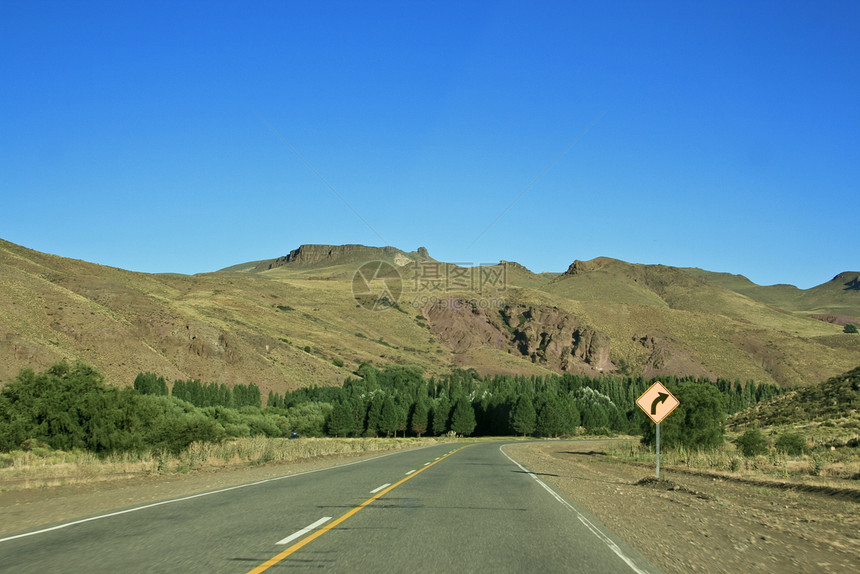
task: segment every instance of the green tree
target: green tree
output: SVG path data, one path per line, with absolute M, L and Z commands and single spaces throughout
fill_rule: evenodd
M 148 372 L 144 373 L 139 373 L 135 379 L 133 385 L 134 390 L 141 394 L 146 394 L 164 396 L 168 396 L 168 390 L 166 381 L 163 376 L 160 377 L 153 373 Z
M 605 406 L 599 403 L 592 403 L 592 404 L 582 408 L 581 415 L 582 426 L 590 433 L 597 433 L 604 432 L 609 426 L 609 414 Z
M 661 422 L 661 446 L 668 447 L 680 445 L 690 448 L 712 448 L 723 444 L 724 440 L 723 422 L 726 416 L 726 406 L 724 397 L 714 385 L 708 382 L 674 382 L 670 385 L 666 385 L 679 401 L 679 406 Z M 642 428 L 644 444 L 654 445 L 656 441 L 656 426 L 649 418 L 643 417 Z
M 395 437 L 397 436 L 397 431 L 401 432 L 404 438 L 409 425 L 409 417 L 412 405 L 408 395 L 408 391 L 404 388 L 401 393 L 395 399 L 396 424 Z
M 326 426 L 328 435 L 338 437 L 345 437 L 350 435 L 354 432 L 353 405 L 347 399 L 334 405 L 331 413 L 327 421 Z
M 535 432 L 536 427 L 537 415 L 533 402 L 530 397 L 524 395 L 519 397 L 514 408 L 511 412 L 511 426 L 516 432 L 524 437 Z
M 855 334 L 858 333 L 858 329 L 857 325 L 850 323 L 849 323 L 844 326 L 844 333 L 851 333 Z
M 410 419 L 410 430 L 420 438 L 423 433 L 427 432 L 429 424 L 430 410 L 426 396 L 423 395 L 419 397 L 418 401 L 413 404 Z
M 259 408 L 262 406 L 262 396 L 261 391 L 255 383 L 251 382 L 246 385 L 240 384 L 235 385 L 233 389 L 233 403 L 236 408 L 240 408 L 244 406 L 251 406 Z
M 432 412 L 432 431 L 434 435 L 438 436 L 448 432 L 448 425 L 450 414 L 450 404 L 445 396 L 443 395 L 434 401 Z
M 396 433 L 398 427 L 399 415 L 397 406 L 390 395 L 386 395 L 383 400 L 380 415 L 378 430 L 385 433 L 386 437 L 390 437 L 392 433 Z
M 465 397 L 461 397 L 456 403 L 451 416 L 451 422 L 450 429 L 459 435 L 470 436 L 475 429 L 476 423 L 474 408 L 469 400 Z
M 549 437 L 557 437 L 565 432 L 567 427 L 565 423 L 564 414 L 558 399 L 551 394 L 544 397 L 540 408 L 537 415 L 535 432 L 538 436 Z
M 369 402 L 367 411 L 364 435 L 368 437 L 376 437 L 380 431 L 381 412 L 383 407 L 384 397 L 382 394 L 377 392 L 372 397 Z
M 350 436 L 359 436 L 364 432 L 367 413 L 367 406 L 364 400 L 360 397 L 356 397 L 350 400 L 352 406 L 353 429 Z

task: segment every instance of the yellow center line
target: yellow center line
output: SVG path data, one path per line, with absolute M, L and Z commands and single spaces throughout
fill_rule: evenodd
M 466 448 L 473 445 L 465 445 L 443 456 L 421 469 L 411 473 L 399 481 L 378 493 L 372 497 L 346 513 L 337 519 L 331 522 L 285 550 L 254 569 L 248 572 L 248 574 L 258 574 L 263 572 L 292 554 L 304 546 L 343 522 L 373 502 L 402 484 L 462 449 Z

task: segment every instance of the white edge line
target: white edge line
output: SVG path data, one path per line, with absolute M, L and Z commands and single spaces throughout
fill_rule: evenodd
M 385 483 L 387 484 L 384 484 L 375 489 L 371 490 L 370 493 L 375 494 L 379 492 L 389 486 L 390 486 L 390 483 Z
M 281 540 L 276 543 L 278 545 L 283 545 L 288 543 L 295 539 L 305 535 L 316 528 L 329 521 L 333 517 L 324 517 L 319 520 L 285 538 Z
M 559 502 L 575 513 L 579 520 L 599 539 L 603 542 L 637 574 L 648 574 L 648 572 L 640 568 L 627 556 L 623 552 L 619 546 L 609 537 L 548 485 L 533 473 L 509 456 L 503 449 L 505 445 L 498 447 L 503 454 L 523 471 L 530 476 Z
M 100 515 L 60 524 L 55 526 L 21 534 L 0 538 L 0 543 L 45 533 L 88 522 L 143 510 L 154 507 L 188 500 L 270 482 L 276 481 L 342 467 L 350 466 L 405 452 L 400 450 L 365 459 L 328 467 L 270 478 L 225 488 L 158 502 Z M 409 450 L 419 450 L 437 445 L 430 445 Z

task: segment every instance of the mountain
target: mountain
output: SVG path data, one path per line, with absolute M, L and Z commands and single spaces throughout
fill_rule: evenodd
M 820 315 L 825 321 L 827 316 L 842 317 L 841 320 L 832 321 L 843 325 L 854 320 L 860 323 L 860 272 L 842 272 L 826 283 L 804 290 L 791 285 L 760 286 L 741 275 L 711 272 L 694 268 L 684 270 L 696 277 L 782 309 L 814 315 Z
M 338 384 L 362 363 L 419 365 L 430 375 L 460 367 L 486 373 L 540 374 L 566 372 L 593 375 L 610 372 L 650 377 L 670 374 L 731 378 L 802 387 L 860 365 L 860 336 L 843 333 L 842 326 L 809 315 L 860 316 L 860 292 L 851 288 L 856 277 L 849 273 L 810 290 L 760 288 L 742 277 L 659 265 L 639 265 L 608 258 L 573 262 L 566 272 L 537 274 L 514 262 L 471 268 L 437 261 L 423 248 L 408 252 L 393 247 L 303 245 L 281 257 L 239 264 L 215 272 L 196 275 L 143 274 L 40 253 L 0 240 L 0 381 L 10 380 L 23 368 L 41 369 L 61 359 L 82 360 L 100 369 L 114 384 L 130 385 L 138 373 L 151 371 L 172 380 L 194 378 L 207 382 L 249 383 L 278 392 L 311 384 Z

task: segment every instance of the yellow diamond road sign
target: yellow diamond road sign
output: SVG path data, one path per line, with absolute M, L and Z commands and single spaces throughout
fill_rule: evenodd
M 636 403 L 657 425 L 676 408 L 680 403 L 678 399 L 673 395 L 669 391 L 661 382 L 656 382 L 636 400 Z

